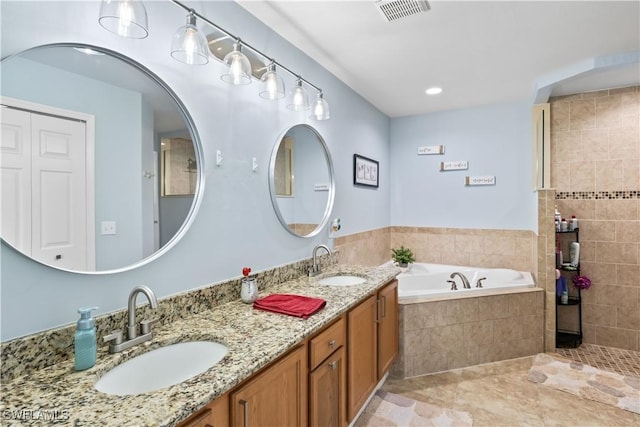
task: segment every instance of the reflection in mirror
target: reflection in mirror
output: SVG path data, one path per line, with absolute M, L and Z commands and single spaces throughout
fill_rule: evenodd
M 168 250 L 184 233 L 193 219 L 202 187 L 201 152 L 195 128 L 186 110 L 178 98 L 158 77 L 132 60 L 114 52 L 86 45 L 57 44 L 37 47 L 4 59 L 0 63 L 2 107 L 2 212 L 1 237 L 5 242 L 32 259 L 53 267 L 74 272 L 105 273 L 131 269 L 150 261 Z
M 272 201 L 276 215 L 287 231 L 299 237 L 311 237 L 317 235 L 327 222 L 333 205 L 335 187 L 332 162 L 326 143 L 319 133 L 312 126 L 300 124 L 292 127 L 277 139 L 271 157 L 269 175 L 269 182 Z

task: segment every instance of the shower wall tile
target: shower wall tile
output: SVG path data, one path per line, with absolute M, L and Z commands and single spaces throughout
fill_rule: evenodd
M 581 252 L 581 273 L 591 278 L 593 287 L 583 293 L 583 342 L 639 350 L 640 341 L 640 190 L 640 86 L 633 86 L 594 92 L 551 98 L 551 166 L 552 186 L 556 189 L 555 203 L 565 218 L 575 214 L 579 220 Z M 547 300 L 547 308 L 554 310 L 556 305 Z M 547 312 L 546 326 L 548 338 L 550 319 Z

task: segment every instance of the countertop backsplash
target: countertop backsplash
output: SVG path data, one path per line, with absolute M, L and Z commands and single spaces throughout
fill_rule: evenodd
M 0 344 L 0 381 L 5 382 L 32 372 L 73 358 L 76 324 L 74 323 L 16 339 Z M 157 300 L 158 308 L 152 311 L 147 304 L 139 303 L 136 314 L 138 320 L 159 318 L 162 325 L 187 317 L 240 298 L 241 277 L 239 277 Z M 264 291 L 271 286 L 306 275 L 312 262 L 310 258 L 255 273 L 256 274 L 260 291 Z M 98 357 L 108 351 L 108 345 L 102 345 L 102 337 L 117 329 L 126 330 L 128 315 L 127 308 L 95 317 L 98 347 Z M 331 257 L 326 254 L 319 256 L 322 266 L 336 265 L 339 260 L 339 251 L 334 251 Z

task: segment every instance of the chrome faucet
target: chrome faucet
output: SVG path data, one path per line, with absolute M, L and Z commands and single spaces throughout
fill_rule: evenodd
M 450 276 L 451 280 L 452 278 L 453 280 L 456 275 L 459 276 L 462 281 L 464 289 L 470 289 L 471 287 L 469 282 L 465 275 L 459 272 L 453 272 Z
M 127 341 L 123 341 L 123 337 L 122 330 L 115 330 L 110 334 L 103 337 L 103 342 L 112 342 L 109 347 L 109 352 L 114 353 L 119 352 L 149 340 L 153 339 L 153 333 L 150 327 L 159 322 L 159 319 L 147 320 L 140 321 L 140 331 L 141 335 L 138 335 L 138 326 L 136 322 L 136 298 L 139 293 L 143 293 L 147 298 L 152 309 L 157 309 L 158 305 L 156 296 L 149 287 L 142 285 L 134 288 L 131 292 L 128 298 L 128 316 Z
M 320 248 L 325 249 L 329 256 L 332 256 L 332 252 L 329 248 L 329 247 L 323 244 L 321 244 L 314 247 L 312 255 L 312 259 L 313 263 L 311 268 L 309 270 L 309 277 L 312 277 L 320 273 L 321 271 L 319 263 L 317 261 L 317 253 Z

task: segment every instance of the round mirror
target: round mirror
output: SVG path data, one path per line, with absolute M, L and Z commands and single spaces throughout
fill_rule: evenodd
M 2 175 L 2 208 L 1 237 L 9 245 L 34 260 L 62 270 L 87 273 L 110 273 L 135 268 L 156 258 L 173 246 L 184 234 L 194 218 L 203 188 L 202 156 L 199 139 L 191 118 L 182 103 L 167 85 L 142 65 L 115 52 L 92 46 L 73 44 L 56 44 L 36 47 L 7 58 L 0 63 L 2 108 L 2 136 L 0 144 Z
M 327 145 L 321 135 L 312 126 L 301 124 L 292 127 L 283 133 L 276 141 L 270 160 L 269 178 L 270 194 L 276 215 L 287 231 L 299 237 L 311 237 L 317 235 L 327 222 L 332 209 L 335 189 L 333 167 Z

